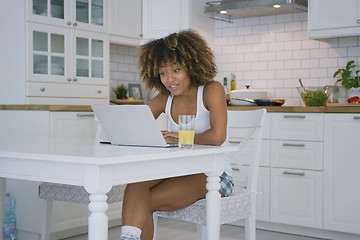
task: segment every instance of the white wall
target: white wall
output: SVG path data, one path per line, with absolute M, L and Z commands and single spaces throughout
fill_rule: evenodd
M 332 74 L 340 67 L 344 67 L 348 60 L 355 60 L 356 63 L 360 64 L 360 37 L 335 38 L 322 40 L 309 40 L 307 36 L 307 13 L 298 13 L 294 14 L 288 14 L 238 19 L 231 23 L 216 21 L 215 46 L 214 50 L 219 71 L 216 80 L 222 82 L 225 75 L 229 80 L 231 72 L 235 72 L 237 79 L 237 88 L 242 88 L 246 85 L 251 85 L 252 88 L 264 88 L 269 91 L 268 97 L 287 99 L 285 105 L 303 105 L 296 87 L 300 85 L 297 79 L 301 78 L 305 86 L 333 85 L 335 81 Z

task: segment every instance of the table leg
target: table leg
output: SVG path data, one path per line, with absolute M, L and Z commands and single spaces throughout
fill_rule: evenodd
M 219 240 L 220 238 L 220 204 L 221 196 L 219 192 L 220 186 L 219 180 L 219 175 L 215 173 L 207 173 L 207 183 L 206 187 L 208 191 L 206 195 L 206 210 L 207 232 L 207 239 L 210 240 Z
M 0 178 L 0 230 L 1 228 L 0 235 L 0 240 L 3 240 L 3 233 L 2 235 L 3 230 L 4 214 L 5 207 L 5 203 L 6 185 L 6 178 Z
M 88 240 L 107 240 L 108 238 L 108 218 L 106 214 L 106 210 L 108 209 L 108 205 L 106 201 L 108 196 L 104 193 L 95 193 L 97 194 L 92 193 L 89 198 L 90 202 L 88 207 L 90 212 L 90 214 L 88 220 Z

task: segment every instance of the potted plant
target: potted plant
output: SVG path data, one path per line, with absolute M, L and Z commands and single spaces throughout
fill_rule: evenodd
M 119 85 L 117 88 L 113 88 L 114 93 L 116 94 L 116 98 L 122 100 L 126 100 L 127 98 L 126 99 L 127 92 L 127 88 L 123 85 L 125 84 L 123 84 Z
M 358 67 L 353 60 L 349 61 L 348 61 L 345 68 L 339 68 L 334 74 L 334 78 L 336 77 L 337 79 L 335 83 L 341 82 L 342 86 L 343 86 L 350 91 L 348 102 L 351 103 L 355 101 L 356 103 L 360 103 L 359 99 L 360 95 L 360 78 L 359 74 L 360 70 L 359 71 Z

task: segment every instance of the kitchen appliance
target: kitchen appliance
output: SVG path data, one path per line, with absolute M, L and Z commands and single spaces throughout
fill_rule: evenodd
M 224 0 L 220 1 L 211 1 L 206 3 L 205 12 L 211 15 L 215 15 L 222 16 L 226 15 L 234 17 L 250 17 L 267 15 L 282 14 L 288 13 L 307 12 L 308 6 L 308 0 Z
M 285 99 L 248 99 L 236 98 L 232 98 L 237 101 L 249 103 L 254 104 L 258 106 L 281 106 L 285 103 Z

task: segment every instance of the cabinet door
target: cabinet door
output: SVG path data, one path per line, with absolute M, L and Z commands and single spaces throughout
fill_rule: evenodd
M 270 189 L 270 168 L 266 167 L 260 167 L 259 170 L 258 183 L 257 190 L 258 194 L 256 198 L 256 219 L 258 220 L 265 221 L 269 221 L 269 217 Z M 241 171 L 234 170 L 233 173 L 232 173 L 235 185 L 240 185 L 238 186 L 246 187 L 247 178 L 248 174 L 249 168 L 248 166 L 244 166 L 239 170 Z
M 360 217 L 360 193 L 359 189 L 360 177 L 359 171 L 360 167 L 359 154 L 360 118 L 360 114 L 325 114 L 325 137 L 324 141 L 325 145 L 324 152 L 324 229 L 360 234 Z
M 141 35 L 141 0 L 110 0 L 110 12 L 109 31 L 111 35 L 140 39 Z
M 72 38 L 72 62 L 73 67 L 71 77 L 72 75 L 72 82 L 75 82 L 79 84 L 93 84 L 108 85 L 109 59 L 109 47 L 108 36 L 104 34 L 98 34 L 94 33 L 90 34 L 86 32 L 82 31 L 73 31 Z
M 61 137 L 84 138 L 95 138 L 96 134 L 96 130 L 98 125 L 94 118 L 93 112 L 50 112 L 50 136 L 55 137 Z
M 301 170 L 278 169 L 274 168 L 271 171 L 271 190 L 270 213 L 270 221 L 272 222 L 295 225 L 316 228 L 322 228 L 322 172 Z
M 312 38 L 340 37 L 341 36 L 354 36 L 358 35 L 359 30 L 360 26 L 360 2 L 357 0 L 345 0 L 341 1 L 337 0 L 313 0 L 309 2 L 308 25 L 309 33 L 309 37 Z
M 143 0 L 143 17 L 142 21 L 143 31 L 143 38 L 148 39 L 154 39 L 163 37 L 173 32 L 178 31 L 182 29 L 188 29 L 190 26 L 190 0 L 174 0 L 170 1 L 166 0 Z
M 27 69 L 28 71 L 27 75 L 28 81 L 66 83 L 67 79 L 71 77 L 70 50 L 70 30 L 64 28 L 38 24 L 28 23 L 27 28 L 28 45 L 27 46 L 28 65 Z
M 99 32 L 107 32 L 108 28 L 107 16 L 108 16 L 108 0 L 31 0 L 26 2 L 27 16 L 28 21 L 59 26 L 76 29 Z

